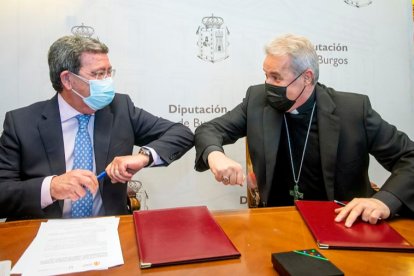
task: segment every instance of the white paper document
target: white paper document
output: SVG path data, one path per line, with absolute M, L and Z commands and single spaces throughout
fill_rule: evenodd
M 8 276 L 10 275 L 11 265 L 11 261 L 7 260 L 3 260 L 5 261 L 0 261 L 0 276 Z
M 119 218 L 111 217 L 104 217 L 102 218 L 74 219 L 67 219 L 52 220 L 42 223 L 35 238 L 16 264 L 11 271 L 12 274 L 33 275 L 56 275 L 91 270 L 96 270 L 107 269 L 110 267 L 123 264 L 123 258 L 119 239 L 118 230 Z

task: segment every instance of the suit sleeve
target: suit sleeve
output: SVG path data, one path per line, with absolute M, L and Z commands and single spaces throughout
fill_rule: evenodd
M 126 99 L 129 111 L 131 123 L 133 126 L 135 138 L 135 145 L 140 146 L 147 146 L 155 150 L 157 153 L 167 165 L 180 158 L 189 150 L 194 146 L 194 135 L 189 128 L 180 123 L 175 123 L 165 119 L 153 115 L 142 109 L 135 107 L 128 95 Z
M 381 191 L 385 191 L 390 193 L 400 200 L 404 206 L 414 212 L 414 144 L 405 133 L 397 130 L 395 126 L 391 125 L 381 118 L 379 114 L 372 109 L 367 97 L 364 103 L 365 122 L 370 152 L 384 168 L 392 173 L 381 188 Z
M 196 152 L 195 169 L 198 171 L 204 171 L 210 169 L 207 163 L 202 156 L 207 148 L 220 148 L 224 153 L 223 145 L 232 144 L 236 142 L 240 138 L 246 136 L 247 108 L 251 87 L 247 90 L 246 96 L 242 102 L 233 109 L 220 117 L 214 119 L 199 126 L 195 131 L 195 146 Z
M 25 179 L 24 173 L 21 169 L 21 155 L 19 137 L 16 135 L 12 113 L 8 112 L 6 115 L 3 128 L 3 132 L 0 138 L 0 217 L 6 217 L 15 216 L 22 217 L 26 216 L 31 217 L 43 217 L 44 213 L 40 205 L 41 187 L 44 177 L 38 177 L 27 179 Z

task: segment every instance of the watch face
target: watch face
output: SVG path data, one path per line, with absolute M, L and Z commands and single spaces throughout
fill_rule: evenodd
M 151 166 L 153 162 L 154 161 L 150 150 L 145 148 L 141 148 L 138 153 L 141 154 L 145 155 L 149 157 L 149 161 L 147 165 L 145 166 Z

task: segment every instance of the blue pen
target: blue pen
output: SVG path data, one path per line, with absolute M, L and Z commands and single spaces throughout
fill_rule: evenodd
M 97 174 L 97 179 L 100 180 L 104 178 L 107 174 L 106 171 L 101 172 L 98 176 Z

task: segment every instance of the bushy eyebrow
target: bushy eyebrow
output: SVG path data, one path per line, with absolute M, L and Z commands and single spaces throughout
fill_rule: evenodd
M 263 69 L 264 73 L 267 75 L 271 75 L 273 77 L 277 78 L 282 79 L 282 77 L 280 73 L 276 71 L 274 71 L 266 72 L 264 68 Z

